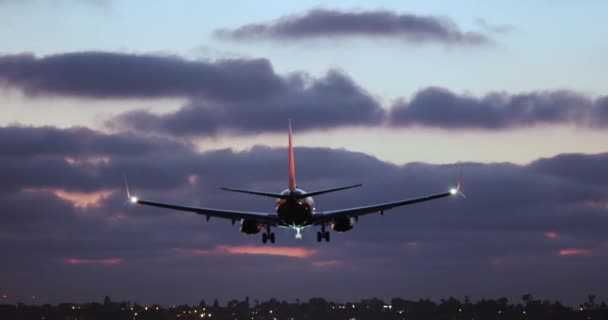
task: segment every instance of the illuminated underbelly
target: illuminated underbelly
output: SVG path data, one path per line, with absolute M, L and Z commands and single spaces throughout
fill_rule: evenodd
M 280 203 L 277 207 L 277 214 L 284 224 L 291 226 L 293 225 L 298 226 L 302 226 L 310 223 L 312 216 L 312 211 L 310 206 L 303 202 L 291 201 L 285 201 Z

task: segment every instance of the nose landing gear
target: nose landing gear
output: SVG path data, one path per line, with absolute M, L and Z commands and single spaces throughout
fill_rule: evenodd
M 296 228 L 296 233 L 295 238 L 296 240 L 300 240 L 302 239 L 301 228 Z

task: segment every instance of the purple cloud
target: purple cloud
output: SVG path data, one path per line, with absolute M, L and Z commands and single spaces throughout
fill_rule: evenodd
M 274 22 L 249 24 L 233 29 L 220 29 L 215 32 L 216 37 L 237 40 L 267 39 L 278 40 L 300 40 L 318 38 L 357 37 L 388 37 L 416 43 L 433 42 L 463 45 L 475 45 L 486 44 L 491 42 L 486 35 L 476 32 L 462 32 L 452 20 L 446 17 L 428 16 L 423 16 L 411 14 L 399 14 L 388 10 L 366 11 L 342 11 L 323 9 L 315 9 L 301 15 L 285 16 Z
M 579 93 L 566 90 L 544 91 L 516 94 L 497 92 L 490 93 L 482 97 L 477 97 L 465 94 L 460 95 L 443 88 L 431 87 L 418 92 L 408 101 L 402 99 L 393 105 L 389 116 L 390 122 L 393 126 L 408 126 L 415 125 L 455 129 L 478 129 L 497 130 L 531 126 L 543 124 L 574 124 L 593 127 L 608 127 L 608 105 L 606 97 L 594 99 Z
M 21 89 L 26 94 L 31 97 L 52 95 L 86 98 L 107 99 L 181 97 L 202 97 L 207 99 L 234 100 L 251 99 L 284 90 L 287 81 L 276 75 L 269 61 L 264 59 L 241 60 L 237 59 L 212 62 L 187 60 L 174 56 L 144 55 L 101 52 L 78 52 L 52 55 L 39 58 L 29 54 L 0 56 L 0 85 Z
M 134 111 L 123 114 L 110 120 L 107 124 L 110 128 L 162 133 L 171 135 L 186 136 L 214 135 L 222 131 L 229 131 L 241 133 L 256 133 L 278 131 L 283 131 L 285 127 L 277 124 L 285 123 L 290 118 L 296 119 L 300 130 L 326 129 L 341 126 L 370 126 L 381 125 L 385 118 L 385 111 L 375 99 L 346 75 L 336 71 L 331 71 L 320 79 L 307 79 L 301 75 L 293 75 L 284 90 L 262 98 L 230 102 L 210 102 L 202 100 L 192 100 L 189 104 L 174 112 L 166 114 L 155 114 L 145 111 Z

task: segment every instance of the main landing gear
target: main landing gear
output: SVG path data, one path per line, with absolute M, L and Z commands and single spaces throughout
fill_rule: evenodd
M 266 226 L 266 232 L 262 234 L 262 242 L 265 244 L 269 241 L 274 244 L 275 242 L 275 233 L 273 232 L 271 232 L 270 226 Z
M 329 242 L 330 240 L 330 232 L 325 230 L 325 225 L 322 225 L 322 227 L 321 231 L 317 232 L 317 241 L 320 242 L 322 242 L 324 238 L 326 242 Z

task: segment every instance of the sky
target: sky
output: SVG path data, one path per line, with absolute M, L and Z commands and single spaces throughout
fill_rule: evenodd
M 102 300 L 103 296 L 146 303 L 174 304 L 248 297 L 292 301 L 320 296 L 340 302 L 375 296 L 381 298 L 509 297 L 516 302 L 524 293 L 574 304 L 593 294 L 607 301 L 608 240 L 604 234 L 608 221 L 607 143 L 608 99 L 603 79 L 608 69 L 608 25 L 602 23 L 608 4 L 604 1 L 540 0 L 525 4 L 511 1 L 381 1 L 287 2 L 283 1 L 206 3 L 201 1 L 159 2 L 104 0 L 0 1 L 0 178 L 0 248 L 4 254 L 0 267 L 0 291 L 8 293 L 10 301 L 28 301 L 33 294 L 42 302 Z M 317 243 L 312 227 L 297 241 L 291 231 L 277 230 L 277 244 L 263 246 L 258 236 L 244 236 L 229 222 L 165 210 L 128 206 L 122 184 L 122 174 L 127 173 L 134 192 L 144 198 L 193 205 L 270 212 L 275 208 L 267 199 L 223 192 L 221 186 L 277 192 L 287 185 L 286 119 L 293 122 L 298 185 L 312 190 L 362 182 L 365 187 L 317 197 L 319 211 L 412 197 L 447 190 L 462 172 L 467 199 L 446 199 L 363 217 L 349 233 L 333 233 L 331 243 Z

